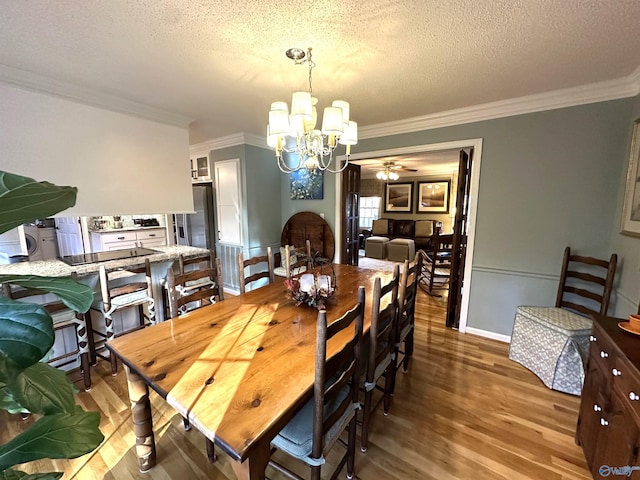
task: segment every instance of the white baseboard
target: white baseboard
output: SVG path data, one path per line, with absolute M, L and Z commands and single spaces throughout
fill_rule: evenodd
M 464 332 L 467 333 L 499 341 L 506 343 L 510 343 L 511 336 L 496 333 L 471 327 L 467 327 Z

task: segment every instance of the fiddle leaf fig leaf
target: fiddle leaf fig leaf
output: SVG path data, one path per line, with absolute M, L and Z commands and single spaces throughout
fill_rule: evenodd
M 56 459 L 61 458 L 76 458 L 93 450 L 105 439 L 99 428 L 100 415 L 96 412 L 83 412 L 79 406 L 73 414 L 63 413 L 43 416 L 28 429 L 0 447 L 0 472 L 15 465 L 46 458 Z
M 44 363 L 38 362 L 20 373 L 14 382 L 9 385 L 9 389 L 13 398 L 30 412 L 47 415 L 58 413 L 73 413 L 75 409 L 74 393 L 75 389 L 63 371 Z
M 8 283 L 55 294 L 67 307 L 78 312 L 85 313 L 90 307 L 94 297 L 92 289 L 87 285 L 80 283 L 69 277 L 46 277 L 31 275 L 0 275 L 0 283 Z
M 48 313 L 39 305 L 20 302 L 0 296 L 0 365 L 5 364 L 9 367 L 13 365 L 22 370 L 39 361 L 52 348 L 54 341 L 54 333 L 52 320 Z M 8 376 L 12 373 L 0 369 L 0 382 L 8 382 Z
M 10 469 L 0 472 L 0 480 L 58 480 L 63 477 L 64 472 L 56 472 L 38 473 L 28 474 L 24 472 Z
M 7 387 L 0 387 L 0 409 L 5 410 L 11 414 L 24 413 L 28 413 L 30 412 L 26 409 L 15 400 L 12 394 Z
M 24 223 L 31 222 L 36 219 L 48 217 L 75 205 L 77 193 L 77 188 L 68 186 L 58 186 L 48 182 L 38 182 L 34 179 L 27 177 L 0 171 L 0 234 L 5 232 Z

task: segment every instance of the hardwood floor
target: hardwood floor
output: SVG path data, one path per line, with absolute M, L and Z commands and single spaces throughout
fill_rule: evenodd
M 381 407 L 374 413 L 369 450 L 364 455 L 358 451 L 356 462 L 357 479 L 404 479 L 475 479 L 591 479 L 582 451 L 573 441 L 580 398 L 547 389 L 535 375 L 508 358 L 508 344 L 444 329 L 444 310 L 446 299 L 435 299 L 421 292 L 418 296 L 415 351 L 409 373 L 399 374 L 389 416 L 383 417 Z M 101 429 L 107 439 L 96 452 L 74 460 L 45 460 L 26 465 L 24 470 L 44 472 L 54 470 L 65 471 L 64 479 L 102 479 L 117 480 L 140 479 L 234 479 L 229 459 L 218 450 L 220 460 L 212 465 L 207 463 L 204 438 L 196 429 L 184 432 L 180 416 L 152 391 L 152 403 L 159 464 L 148 474 L 138 473 L 125 376 L 122 370 L 113 378 L 105 361 L 92 370 L 93 387 L 90 392 L 81 391 L 76 398 L 85 409 L 101 411 L 102 417 Z M 0 418 L 0 443 L 4 442 L 27 424 L 2 411 Z M 288 461 L 284 462 L 308 478 L 308 470 Z M 266 475 L 273 480 L 285 478 L 269 468 Z M 80 390 L 81 382 L 77 374 L 73 377 Z

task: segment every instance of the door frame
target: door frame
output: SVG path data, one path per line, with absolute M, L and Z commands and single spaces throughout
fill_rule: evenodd
M 459 332 L 466 332 L 471 286 L 476 224 L 479 189 L 483 138 L 473 138 L 471 139 L 403 147 L 357 153 L 350 155 L 350 160 L 358 160 L 382 156 L 441 151 L 445 150 L 464 149 L 474 148 L 474 154 L 471 173 L 471 183 L 469 203 L 469 218 L 467 244 L 467 254 L 464 273 L 465 285 L 462 297 L 460 315 Z M 335 194 L 335 222 L 336 238 L 342 238 L 342 214 L 341 203 L 342 181 L 340 175 L 336 175 Z M 341 252 L 336 250 L 337 257 L 335 261 L 339 263 L 341 259 Z M 344 160 L 345 156 L 340 156 L 338 160 Z

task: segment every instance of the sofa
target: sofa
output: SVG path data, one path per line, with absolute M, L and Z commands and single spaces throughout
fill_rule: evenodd
M 396 238 L 402 238 L 413 239 L 415 243 L 415 250 L 422 249 L 426 250 L 429 246 L 429 242 L 435 231 L 440 229 L 442 225 L 440 221 L 436 220 L 402 220 L 386 218 L 373 220 L 373 225 L 371 231 L 363 231 L 364 240 L 369 236 L 387 237 L 390 241 Z

